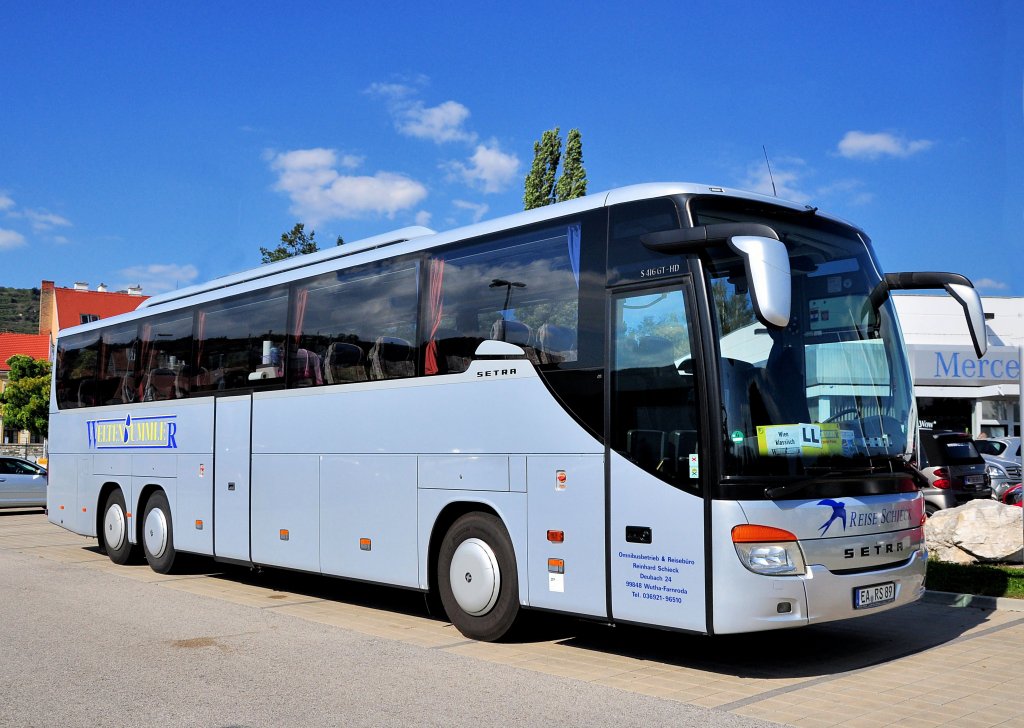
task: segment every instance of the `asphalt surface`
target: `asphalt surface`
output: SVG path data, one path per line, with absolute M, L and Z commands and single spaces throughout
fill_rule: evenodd
M 0 548 L 0 726 L 489 726 L 532 725 L 755 727 L 772 723 L 587 683 L 515 668 L 327 626 L 275 612 L 199 596 L 86 568 L 81 563 L 52 561 L 8 547 Z

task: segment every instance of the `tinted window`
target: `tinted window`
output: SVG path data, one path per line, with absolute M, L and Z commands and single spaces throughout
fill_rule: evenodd
M 202 391 L 259 387 L 283 383 L 288 308 L 286 287 L 279 287 L 203 306 L 196 313 L 196 328 L 197 370 L 192 373 L 191 380 L 197 390 Z
M 581 224 L 566 225 L 456 250 L 431 261 L 425 308 L 425 374 L 442 374 L 466 371 L 478 343 L 486 339 L 505 341 L 522 347 L 532 362 L 542 365 L 556 365 L 578 361 L 578 350 Z
M 289 358 L 291 386 L 314 386 L 322 384 L 337 384 L 414 376 L 416 372 L 418 262 L 397 260 L 324 275 L 298 284 L 293 289 L 293 333 L 294 351 Z
M 192 313 L 176 312 L 147 321 L 141 327 L 141 360 L 138 389 L 140 401 L 158 401 L 187 397 L 190 389 L 191 370 L 187 363 L 191 360 L 192 342 Z
M 681 256 L 653 253 L 640 243 L 640 237 L 644 234 L 674 229 L 680 227 L 678 210 L 671 199 L 656 199 L 616 206 L 611 209 L 609 214 L 608 283 L 612 284 L 659 278 L 685 272 Z
M 96 378 L 99 367 L 100 345 L 101 338 L 98 330 L 63 338 L 58 345 L 56 356 L 57 367 L 56 382 L 56 397 L 59 408 L 64 409 L 92 406 L 100 403 L 96 394 Z
M 611 447 L 644 470 L 669 483 L 695 491 L 699 489 L 699 481 L 690 460 L 699 453 L 699 416 L 693 364 L 693 332 L 685 288 L 678 287 L 656 292 L 645 291 L 615 300 L 612 379 Z
M 85 391 L 80 390 L 80 399 L 85 403 L 98 405 L 105 404 L 117 404 L 135 401 L 137 394 L 136 362 L 137 356 L 137 325 L 133 323 L 104 330 L 102 334 L 95 380 L 87 397 Z

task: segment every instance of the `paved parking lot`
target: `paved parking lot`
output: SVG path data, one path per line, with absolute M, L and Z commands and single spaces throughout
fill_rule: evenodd
M 513 641 L 496 645 L 465 640 L 446 620 L 430 617 L 421 594 L 331 579 L 273 571 L 259 573 L 193 558 L 182 574 L 159 576 L 144 565 L 116 566 L 96 550 L 96 543 L 49 524 L 40 512 L 0 513 L 0 548 L 87 569 L 95 569 L 167 589 L 258 608 L 383 639 L 437 649 L 480 660 L 708 708 L 715 712 L 814 728 L 830 726 L 944 726 L 1024 728 L 1024 610 L 959 608 L 927 603 L 846 622 L 781 633 L 705 638 L 634 628 L 610 627 L 550 616 L 534 615 Z

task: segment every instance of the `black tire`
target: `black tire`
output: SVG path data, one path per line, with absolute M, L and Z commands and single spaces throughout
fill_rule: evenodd
M 136 552 L 134 545 L 129 540 L 129 525 L 123 493 L 118 489 L 114 489 L 108 496 L 103 508 L 103 515 L 100 525 L 100 540 L 101 546 L 113 563 L 123 565 L 131 561 Z
M 173 526 L 170 508 L 164 491 L 156 491 L 150 497 L 145 506 L 142 524 L 142 544 L 147 562 L 154 571 L 164 575 L 172 572 L 176 554 L 173 542 Z
M 930 503 L 926 503 L 925 508 L 925 514 L 928 519 L 941 509 L 937 506 Z
M 510 631 L 520 610 L 516 560 L 510 537 L 501 520 L 487 513 L 473 512 L 460 517 L 449 529 L 441 545 L 437 566 L 437 583 L 441 601 L 452 624 L 466 637 L 483 641 L 497 641 Z M 458 575 L 452 575 L 453 561 L 457 561 Z M 469 588 L 475 578 L 478 586 Z M 453 578 L 458 581 L 453 589 Z

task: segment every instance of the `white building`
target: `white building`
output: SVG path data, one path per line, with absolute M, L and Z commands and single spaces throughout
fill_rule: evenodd
M 976 436 L 983 432 L 991 436 L 1019 435 L 1021 430 L 1020 397 L 1021 364 L 1019 347 L 1024 344 L 1024 298 L 983 297 L 989 345 L 986 355 L 981 361 L 976 356 L 961 307 L 953 298 L 945 295 L 894 295 L 893 298 L 907 344 L 920 420 L 938 428 L 969 432 Z

